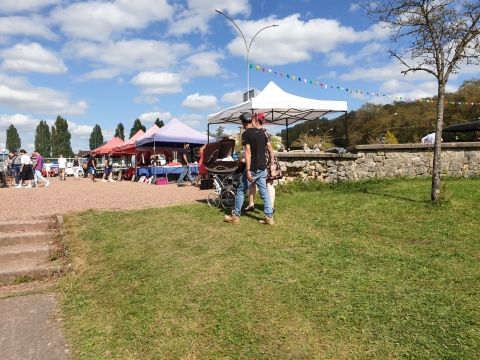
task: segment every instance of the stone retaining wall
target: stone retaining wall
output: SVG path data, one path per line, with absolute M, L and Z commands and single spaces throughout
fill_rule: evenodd
M 397 144 L 393 145 L 360 145 L 349 148 L 346 154 L 293 152 L 276 153 L 285 176 L 284 180 L 289 181 L 296 178 L 309 179 L 332 183 L 344 181 L 353 181 L 379 178 L 408 177 L 423 177 L 431 175 L 433 164 L 433 145 L 428 144 Z M 471 142 L 467 143 L 442 143 L 442 171 L 444 175 L 460 177 L 480 176 L 480 142 Z

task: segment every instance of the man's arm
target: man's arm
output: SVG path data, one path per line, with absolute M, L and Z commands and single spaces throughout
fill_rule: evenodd
M 250 169 L 251 163 L 251 149 L 250 144 L 246 144 L 245 147 L 245 155 L 246 171 L 246 175 L 248 180 L 251 181 L 253 180 L 253 177 L 252 177 L 250 172 L 251 168 Z

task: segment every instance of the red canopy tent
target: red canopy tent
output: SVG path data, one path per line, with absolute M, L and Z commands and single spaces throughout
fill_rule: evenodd
M 136 152 L 135 141 L 146 133 L 142 130 L 137 130 L 139 131 L 135 134 L 128 140 L 119 145 L 114 147 L 111 151 L 116 155 L 132 155 L 136 154 Z
M 114 137 L 106 143 L 95 149 L 90 152 L 95 152 L 96 155 L 105 155 L 110 153 L 114 147 L 115 147 L 122 144 L 123 142 L 122 138 Z

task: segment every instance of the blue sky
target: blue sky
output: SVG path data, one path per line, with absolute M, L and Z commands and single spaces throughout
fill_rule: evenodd
M 0 5 L 0 149 L 5 146 L 6 128 L 12 123 L 18 128 L 23 146 L 29 151 L 33 150 L 35 128 L 41 119 L 52 123 L 58 114 L 69 120 L 73 150 L 88 149 L 88 139 L 94 125 L 99 123 L 106 139 L 112 137 L 117 123 L 123 122 L 127 136 L 134 120 L 139 117 L 148 128 L 157 117 L 165 121 L 176 117 L 199 130 L 206 130 L 207 115 L 239 102 L 246 87 L 246 73 L 245 46 L 237 31 L 228 20 L 214 11 L 218 7 L 235 20 L 248 40 L 262 27 L 276 23 L 280 26 L 263 31 L 256 38 L 250 51 L 250 62 L 270 69 L 333 85 L 333 89 L 324 89 L 255 70 L 250 71 L 250 86 L 260 91 L 271 79 L 285 90 L 296 95 L 325 100 L 346 100 L 351 111 L 368 102 L 391 102 L 393 98 L 354 94 L 336 90 L 337 86 L 412 98 L 431 96 L 436 93 L 436 79 L 426 74 L 404 77 L 400 72 L 402 66 L 386 55 L 390 44 L 387 31 L 367 18 L 355 2 L 339 0 L 142 0 L 79 1 L 57 0 L 1 0 Z M 478 77 L 479 67 L 463 67 L 449 82 L 448 91 L 455 91 L 463 80 Z

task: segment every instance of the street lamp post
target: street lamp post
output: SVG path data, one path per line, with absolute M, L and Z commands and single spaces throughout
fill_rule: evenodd
M 249 71 L 249 55 L 252 44 L 257 35 L 262 31 L 269 28 L 279 26 L 278 24 L 274 24 L 264 27 L 257 31 L 248 44 L 246 39 L 241 29 L 240 28 L 232 18 L 225 14 L 222 10 L 218 9 L 215 9 L 216 12 L 222 15 L 227 18 L 230 22 L 232 22 L 242 37 L 245 45 L 246 50 L 246 54 L 247 86 L 247 100 L 251 99 L 250 98 Z

